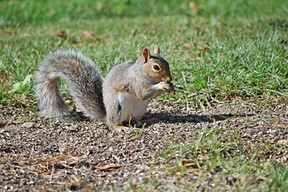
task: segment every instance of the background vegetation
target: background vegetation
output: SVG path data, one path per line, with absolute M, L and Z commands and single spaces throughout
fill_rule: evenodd
M 36 0 L 26 1 L 9 0 L 0 2 L 0 105 L 26 106 L 29 110 L 37 110 L 33 88 L 35 71 L 47 55 L 58 50 L 74 49 L 82 52 L 93 59 L 100 67 L 103 72 L 103 76 L 116 64 L 128 61 L 134 62 L 145 46 L 153 49 L 154 44 L 160 45 L 162 57 L 169 61 L 177 90 L 176 95 L 164 96 L 158 100 L 185 100 L 198 108 L 210 107 L 215 104 L 239 98 L 260 104 L 272 102 L 288 104 L 288 62 L 288 2 L 284 0 L 236 0 L 232 1 L 224 0 L 170 0 L 104 0 L 100 1 L 90 0 L 68 0 L 52 1 Z M 280 191 L 288 186 L 287 168 L 273 168 L 273 163 L 269 164 L 270 168 L 263 171 L 263 167 L 257 167 L 258 161 L 252 157 L 244 161 L 241 156 L 231 158 L 231 162 L 209 153 L 211 159 L 209 169 L 215 169 L 225 163 L 228 172 L 235 174 L 255 172 L 260 175 L 272 175 L 267 183 L 268 189 Z M 199 139 L 198 146 L 176 144 L 162 156 L 168 159 L 181 148 L 182 153 L 192 154 L 196 151 L 210 147 L 211 151 L 218 151 L 217 138 L 213 133 L 205 134 L 212 144 Z M 243 186 L 243 190 L 250 190 L 249 186 Z
M 60 49 L 74 49 L 79 50 L 91 57 L 102 68 L 104 76 L 113 65 L 129 60 L 134 61 L 144 47 L 153 48 L 153 44 L 159 44 L 162 49 L 162 54 L 171 64 L 175 82 L 179 89 L 178 94 L 185 94 L 186 99 L 196 101 L 197 106 L 209 104 L 211 100 L 222 100 L 237 96 L 248 98 L 261 97 L 268 95 L 283 95 L 287 93 L 287 16 L 287 3 L 281 0 L 273 1 L 268 0 L 258 1 L 250 1 L 240 0 L 231 2 L 223 0 L 194 1 L 136 1 L 123 0 L 101 1 L 41 1 L 1 1 L 0 33 L 1 49 L 1 86 L 0 103 L 13 98 L 22 97 L 20 103 L 25 101 L 26 97 L 33 95 L 33 75 L 36 69 L 43 59 L 50 53 Z

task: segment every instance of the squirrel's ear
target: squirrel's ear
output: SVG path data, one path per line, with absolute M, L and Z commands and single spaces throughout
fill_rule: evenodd
M 147 59 L 150 59 L 150 52 L 146 47 L 143 51 L 142 55 L 144 59 L 144 63 L 145 63 L 149 60 Z
M 161 55 L 160 54 L 160 47 L 157 45 L 155 45 L 153 54 L 157 56 Z

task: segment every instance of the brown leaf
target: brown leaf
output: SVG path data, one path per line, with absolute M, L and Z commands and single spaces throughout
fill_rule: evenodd
M 59 31 L 57 34 L 58 37 L 65 38 L 67 37 L 67 35 L 65 31 Z
M 108 164 L 107 166 L 99 167 L 92 167 L 95 169 L 100 171 L 109 172 L 115 171 L 121 168 L 121 166 L 113 165 L 109 166 Z
M 192 168 L 198 168 L 198 166 L 195 160 L 191 159 L 185 159 L 187 160 L 183 160 L 181 161 L 182 165 L 186 167 L 187 169 Z
M 94 41 L 98 40 L 97 39 L 92 32 L 87 31 L 83 31 L 83 33 L 82 33 L 84 37 L 86 37 Z
M 84 159 L 80 157 L 74 156 L 67 154 L 60 154 L 60 155 L 52 157 L 44 158 L 38 158 L 38 162 L 41 164 L 56 165 L 57 163 L 58 167 L 60 165 L 62 167 L 73 167 L 77 165 L 78 166 L 84 164 L 85 164 Z

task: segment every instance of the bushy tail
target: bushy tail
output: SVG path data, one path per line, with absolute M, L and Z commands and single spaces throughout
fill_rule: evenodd
M 93 61 L 80 53 L 70 51 L 66 52 L 58 52 L 52 55 L 45 60 L 36 75 L 36 92 L 40 105 L 39 106 L 43 116 L 48 117 L 55 117 L 59 119 L 63 119 L 63 117 L 69 114 L 68 107 L 65 103 L 59 91 L 60 81 L 59 83 L 60 78 L 65 79 L 70 88 L 72 97 L 85 116 L 89 117 L 92 119 L 102 119 L 106 116 L 102 93 L 102 82 L 100 73 Z

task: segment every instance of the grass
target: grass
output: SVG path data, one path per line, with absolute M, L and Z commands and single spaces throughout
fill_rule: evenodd
M 169 99 L 173 100 L 182 99 L 190 103 L 194 102 L 197 107 L 205 108 L 215 102 L 220 102 L 237 97 L 265 102 L 270 102 L 269 98 L 275 96 L 281 97 L 280 102 L 287 103 L 288 79 L 287 55 L 288 9 L 288 3 L 284 0 L 264 0 L 260 1 L 254 0 L 249 1 L 243 0 L 228 1 L 224 0 L 197 0 L 194 5 L 187 1 L 176 0 L 172 1 L 157 0 L 145 1 L 120 0 L 84 1 L 79 0 L 67 1 L 20 1 L 0 1 L 0 105 L 24 105 L 31 109 L 36 110 L 34 91 L 34 74 L 40 64 L 47 55 L 57 50 L 66 49 L 73 49 L 81 51 L 93 59 L 101 67 L 104 76 L 115 64 L 127 61 L 135 61 L 145 46 L 151 48 L 155 44 L 160 44 L 162 56 L 170 62 L 174 81 L 178 89 L 176 95 L 170 96 L 164 96 L 159 99 Z M 287 188 L 287 168 L 275 168 L 271 165 L 259 165 L 254 156 L 246 156 L 241 153 L 241 143 L 237 144 L 230 142 L 229 150 L 236 151 L 236 155 L 225 156 L 221 150 L 228 151 L 217 140 L 216 136 L 204 129 L 196 142 L 188 144 L 175 143 L 171 148 L 162 154 L 162 158 L 166 158 L 168 166 L 176 162 L 169 171 L 173 175 L 179 172 L 183 174 L 190 170 L 186 165 L 181 165 L 182 159 L 177 159 L 177 153 L 181 153 L 183 157 L 187 157 L 192 168 L 201 175 L 190 187 L 194 189 L 210 177 L 215 177 L 219 178 L 216 188 L 222 191 L 224 182 L 239 182 L 235 189 L 240 191 L 249 189 L 257 186 L 257 179 L 262 179 L 261 175 L 272 175 L 271 179 L 267 182 L 270 190 L 275 191 Z M 97 38 L 96 42 L 82 35 L 84 31 L 92 32 Z M 196 154 L 202 151 L 208 151 L 199 155 L 202 162 L 190 154 Z M 66 38 L 57 36 L 58 31 L 65 31 Z M 255 178 L 248 178 L 252 172 Z M 152 179 L 152 183 L 158 183 Z
M 242 145 L 241 140 L 237 134 L 231 137 L 232 140 L 224 143 L 219 141 L 217 134 L 223 130 L 219 129 L 211 129 L 203 128 L 199 135 L 197 140 L 188 144 L 174 143 L 168 150 L 164 152 L 162 157 L 167 160 L 171 175 L 179 175 L 179 171 L 181 175 L 190 174 L 195 174 L 195 180 L 188 185 L 183 187 L 184 189 L 196 191 L 200 189 L 209 190 L 222 191 L 229 190 L 244 191 L 257 188 L 260 189 L 262 184 L 260 184 L 259 180 L 263 180 L 263 175 L 270 173 L 265 164 L 259 164 L 259 162 L 254 154 L 242 154 Z M 208 184 L 203 186 L 203 184 L 210 180 L 214 183 Z M 178 156 L 178 158 L 170 158 L 173 156 Z
M 38 1 L 32 3 L 28 1 L 7 1 L 1 2 L 1 20 L 0 24 L 1 32 L 1 78 L 4 83 L 1 87 L 0 102 L 8 101 L 20 94 L 33 97 L 33 80 L 25 83 L 24 80 L 32 76 L 44 57 L 50 53 L 60 49 L 73 49 L 80 50 L 92 58 L 98 64 L 105 74 L 116 64 L 127 60 L 134 61 L 144 47 L 151 47 L 156 43 L 161 46 L 163 55 L 171 64 L 176 85 L 180 88 L 178 93 L 185 94 L 188 100 L 196 101 L 198 107 L 209 105 L 212 100 L 224 100 L 228 98 L 237 96 L 246 97 L 254 97 L 268 94 L 282 96 L 287 94 L 288 75 L 287 64 L 287 20 L 284 16 L 287 12 L 287 7 L 283 1 L 278 0 L 273 3 L 267 1 L 260 4 L 256 1 L 236 1 L 232 3 L 225 1 L 196 1 L 196 7 L 189 8 L 189 1 L 175 1 L 168 3 L 161 1 L 137 1 L 116 1 L 88 1 L 73 1 L 69 3 L 62 1 L 58 3 Z M 98 40 L 95 42 L 82 36 L 83 31 L 93 32 Z M 56 36 L 59 31 L 66 31 L 66 38 L 60 38 Z M 18 84 L 24 85 L 17 88 Z M 142 10 L 142 4 L 146 4 Z M 20 103 L 25 101 L 19 99 Z
M 228 137 L 226 142 L 220 142 L 221 138 L 217 135 L 222 133 L 226 129 L 218 128 L 209 128 L 205 127 L 200 131 L 197 139 L 188 143 L 182 143 L 178 141 L 171 141 L 167 150 L 163 151 L 155 162 L 156 163 L 162 159 L 165 163 L 164 170 L 168 172 L 167 178 L 164 182 L 165 190 L 172 191 L 247 191 L 284 191 L 288 188 L 287 177 L 288 177 L 287 166 L 279 166 L 272 162 L 264 162 L 260 160 L 262 157 L 254 153 L 248 154 L 243 153 L 243 146 L 240 135 L 236 133 L 229 138 Z M 147 185 L 139 186 L 140 191 L 149 191 L 155 189 L 159 190 L 157 181 L 152 174 L 150 178 L 147 182 Z M 183 180 L 188 174 L 189 181 Z M 263 185 L 263 181 L 265 181 L 267 185 Z M 133 189 L 133 185 L 130 185 L 131 189 Z M 148 184 L 153 182 L 153 184 Z
M 288 185 L 288 167 L 283 167 L 285 168 L 275 168 L 272 172 L 272 179 L 268 182 L 269 190 L 270 191 L 285 191 L 287 189 Z

